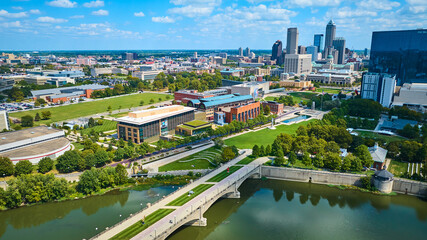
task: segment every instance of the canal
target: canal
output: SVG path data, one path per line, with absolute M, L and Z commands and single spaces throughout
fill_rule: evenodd
M 322 185 L 274 180 L 246 180 L 240 188 L 241 199 L 221 199 L 204 214 L 208 221 L 208 227 L 183 227 L 170 236 L 170 240 L 207 239 L 255 239 L 400 239 L 424 239 L 427 234 L 427 202 L 416 197 L 403 195 L 393 196 L 382 196 L 350 190 L 341 190 Z M 153 202 L 176 189 L 169 186 L 140 191 L 115 191 L 102 196 L 97 196 L 79 200 L 38 205 L 0 212 L 0 239 L 87 239 L 106 227 L 113 225 L 121 219 L 138 210 L 149 202 Z

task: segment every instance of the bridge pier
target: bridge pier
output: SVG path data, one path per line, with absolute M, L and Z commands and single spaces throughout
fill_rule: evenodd
M 183 225 L 190 226 L 198 226 L 203 227 L 207 226 L 207 218 L 202 217 L 202 218 L 194 220 L 195 221 L 191 221 Z
M 240 192 L 238 191 L 234 191 L 236 192 L 232 192 L 227 194 L 222 197 L 225 198 L 229 198 L 233 199 L 236 198 L 240 198 Z

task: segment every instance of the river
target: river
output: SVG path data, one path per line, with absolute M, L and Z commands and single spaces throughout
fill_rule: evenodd
M 170 236 L 170 240 L 229 239 L 237 240 L 268 239 L 424 239 L 427 235 L 427 202 L 416 197 L 403 195 L 391 196 L 382 196 L 351 190 L 341 190 L 322 185 L 274 180 L 246 180 L 240 188 L 241 199 L 222 199 L 215 203 L 204 215 L 208 221 L 208 227 L 183 227 Z M 121 219 L 138 210 L 149 202 L 153 202 L 162 196 L 172 192 L 176 188 L 168 187 L 160 187 L 142 191 L 117 191 L 101 196 L 97 196 L 79 200 L 38 205 L 0 212 L 0 239 L 87 239 L 106 227 L 111 226 Z

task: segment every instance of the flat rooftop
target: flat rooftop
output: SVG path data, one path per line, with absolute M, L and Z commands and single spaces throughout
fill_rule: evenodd
M 1 133 L 0 134 L 0 145 L 2 145 L 16 142 L 28 139 L 59 132 L 62 132 L 63 130 L 48 127 L 44 126 L 38 126 L 40 127 L 35 127 L 22 130 L 9 132 Z
M 197 109 L 190 107 L 180 106 L 180 108 L 174 108 L 178 105 L 173 105 L 175 106 L 170 106 L 164 107 L 145 110 L 133 112 L 129 113 L 129 115 L 124 117 L 114 119 L 116 120 L 114 121 L 133 124 L 140 125 L 154 121 L 159 120 L 173 116 L 183 113 L 194 111 Z M 143 116 L 141 117 L 132 117 L 134 116 Z M 177 109 L 179 110 L 174 110 Z M 155 114 L 158 113 L 160 114 Z
M 43 154 L 55 151 L 60 149 L 66 147 L 69 143 L 68 139 L 64 138 L 57 138 L 59 139 L 55 139 L 40 143 L 39 143 L 24 147 L 15 149 L 9 151 L 3 152 L 0 155 L 4 157 L 14 158 L 25 157 L 34 156 Z

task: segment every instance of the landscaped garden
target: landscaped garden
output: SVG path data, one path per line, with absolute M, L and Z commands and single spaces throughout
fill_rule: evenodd
M 377 133 L 369 131 L 354 130 L 359 134 L 359 136 L 366 138 L 371 138 L 375 140 L 384 141 L 382 142 L 388 143 L 396 141 L 401 141 L 406 139 L 400 136 L 391 136 Z
M 216 157 L 221 155 L 221 150 L 213 147 L 207 149 L 170 163 L 159 167 L 159 172 L 178 170 L 182 170 L 203 169 L 208 169 L 215 168 L 213 162 Z
M 111 239 L 120 240 L 126 240 L 130 239 L 150 226 L 167 215 L 174 211 L 176 209 L 159 209 L 147 216 L 143 219 L 134 224 L 118 234 L 111 238 Z
M 307 92 L 293 92 L 288 94 L 291 95 L 297 103 L 300 103 L 302 101 L 306 101 L 310 100 L 311 97 L 318 94 L 319 93 Z
M 102 125 L 98 125 L 91 128 L 87 128 L 82 130 L 83 135 L 84 134 L 88 134 L 93 130 L 98 133 L 107 131 L 114 130 L 117 128 L 117 123 L 118 122 L 109 120 L 103 119 L 102 120 Z M 95 119 L 96 121 L 99 119 Z
M 51 118 L 47 120 L 41 120 L 33 123 L 34 125 L 49 124 L 55 122 L 87 116 L 102 113 L 108 112 L 108 106 L 111 106 L 112 111 L 121 109 L 124 110 L 131 108 L 140 106 L 142 100 L 145 106 L 146 105 L 150 104 L 151 99 L 155 102 L 159 102 L 160 97 L 164 102 L 167 95 L 163 94 L 151 93 L 144 93 L 140 94 L 135 94 L 123 96 L 101 100 L 91 101 L 75 104 L 66 105 L 57 107 L 48 108 L 33 110 L 18 112 L 14 113 L 10 113 L 10 117 L 15 118 L 20 118 L 26 115 L 31 115 L 33 118 L 38 112 L 41 116 L 41 112 L 46 111 L 51 111 Z
M 288 125 L 276 125 L 276 129 L 272 130 L 267 128 L 262 130 L 251 132 L 237 136 L 224 140 L 225 144 L 229 146 L 235 145 L 238 149 L 251 149 L 255 145 L 267 145 L 272 144 L 278 135 L 282 133 L 294 134 L 299 127 L 299 126 L 306 125 L 311 122 L 315 120 L 310 120 L 308 121 L 304 121 L 299 123 Z
M 225 170 L 218 174 L 206 181 L 209 182 L 219 182 L 235 172 L 241 168 L 243 167 L 241 166 L 231 166 L 229 169 L 229 171 Z
M 191 190 L 192 193 L 186 193 L 175 199 L 166 205 L 169 206 L 181 206 L 185 204 L 186 203 L 211 187 L 215 185 L 213 184 L 201 184 Z
M 237 164 L 246 165 L 250 163 L 256 159 L 256 157 L 255 157 L 251 155 L 251 156 L 246 157 L 237 163 Z

